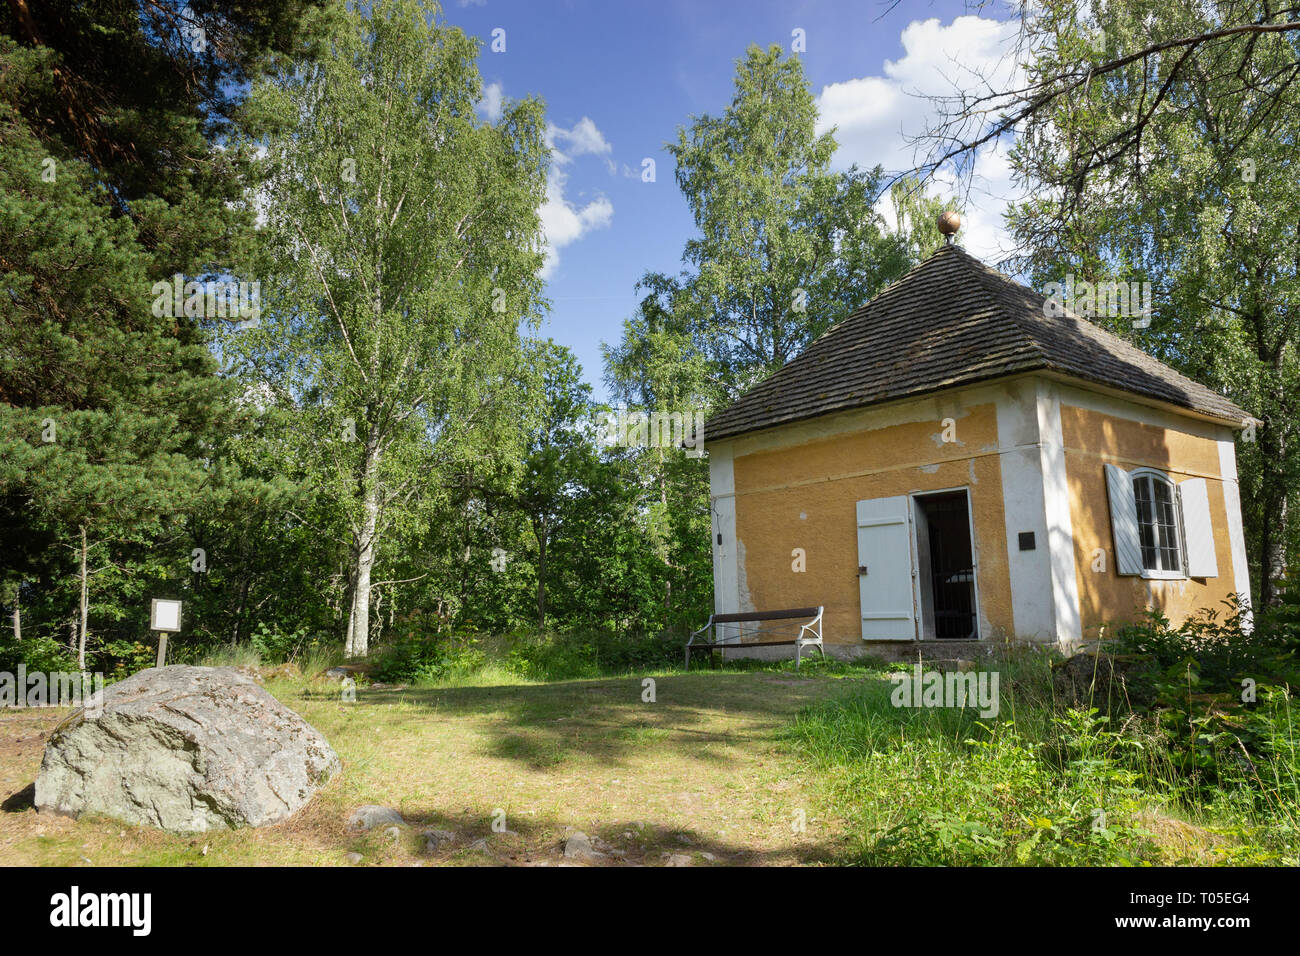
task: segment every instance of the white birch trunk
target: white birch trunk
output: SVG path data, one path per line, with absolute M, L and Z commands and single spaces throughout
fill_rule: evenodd
M 376 474 L 379 461 L 379 452 L 373 445 L 367 452 L 365 474 L 363 485 L 365 490 L 363 522 L 360 535 L 354 546 L 354 586 L 352 607 L 348 631 L 347 657 L 365 657 L 368 651 L 371 575 L 375 557 L 375 549 L 379 507 Z
M 87 570 L 88 554 L 86 528 L 83 524 L 80 528 L 80 608 L 78 638 L 78 667 L 83 674 L 86 670 L 86 651 L 88 616 L 88 575 Z

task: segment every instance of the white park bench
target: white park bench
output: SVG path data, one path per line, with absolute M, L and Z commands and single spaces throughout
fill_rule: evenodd
M 822 624 L 823 606 L 791 609 L 718 614 L 711 615 L 705 626 L 691 634 L 685 648 L 685 664 L 689 669 L 691 654 L 700 650 L 709 650 L 712 663 L 714 651 L 719 651 L 725 660 L 725 648 L 747 648 L 769 646 L 794 646 L 796 650 L 796 669 L 800 667 L 802 651 L 806 646 L 815 646 L 824 658 Z M 796 637 L 777 640 L 749 640 L 767 634 L 774 634 L 789 630 L 778 627 L 746 630 L 745 624 L 783 621 L 808 617 L 807 623 L 802 624 Z M 707 636 L 697 642 L 700 635 Z

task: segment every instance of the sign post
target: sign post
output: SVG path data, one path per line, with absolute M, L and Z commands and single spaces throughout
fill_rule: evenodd
M 158 632 L 158 652 L 156 666 L 162 668 L 165 664 L 168 632 L 177 633 L 181 630 L 181 618 L 182 602 L 178 600 L 154 598 L 151 603 L 151 630 Z

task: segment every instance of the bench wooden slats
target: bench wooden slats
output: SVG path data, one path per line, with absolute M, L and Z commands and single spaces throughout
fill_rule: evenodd
M 780 620 L 803 617 L 816 617 L 819 613 L 821 608 L 813 607 L 774 611 L 766 611 L 719 614 L 712 615 L 712 623 L 735 623 Z
M 739 642 L 714 642 L 689 645 L 690 650 L 708 649 L 717 650 L 731 648 L 744 648 L 760 646 L 791 646 L 803 643 L 815 643 L 815 641 L 801 641 L 796 639 L 786 640 Z

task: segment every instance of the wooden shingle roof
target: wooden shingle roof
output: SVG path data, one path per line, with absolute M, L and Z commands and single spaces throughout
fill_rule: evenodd
M 706 422 L 704 433 L 708 442 L 828 414 L 1023 372 L 1050 371 L 1154 399 L 1238 425 L 1251 416 L 1223 396 L 1177 372 L 1117 336 L 1073 314 L 1044 315 L 1043 296 L 995 271 L 955 245 L 946 245 L 809 345 L 803 352 Z

